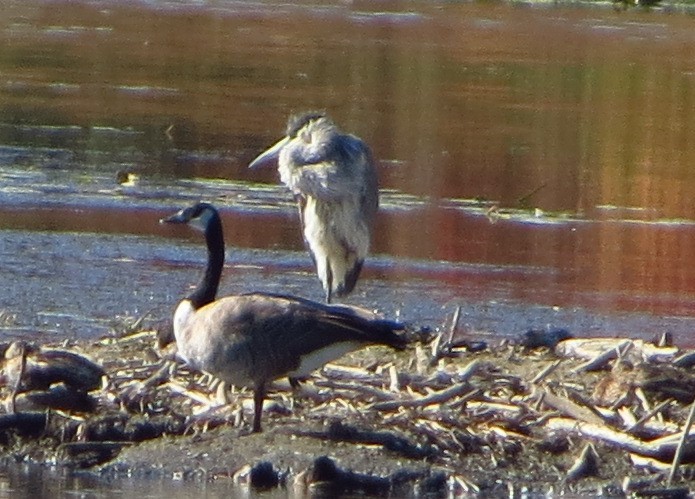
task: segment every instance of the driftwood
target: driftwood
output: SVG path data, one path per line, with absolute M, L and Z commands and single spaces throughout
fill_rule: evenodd
M 412 442 L 408 439 L 390 432 L 382 431 L 371 431 L 362 429 L 336 421 L 330 424 L 326 431 L 300 431 L 295 433 L 299 435 L 335 441 L 364 444 L 365 445 L 378 445 L 389 451 L 397 453 L 407 458 L 414 459 L 424 459 L 432 456 L 436 451 L 430 447 L 424 447 Z
M 98 389 L 102 383 L 102 378 L 105 374 L 103 368 L 85 357 L 70 351 L 51 349 L 42 349 L 30 346 L 22 342 L 15 342 L 6 349 L 2 372 L 7 384 L 13 387 L 16 392 L 38 389 L 46 389 L 57 383 L 63 383 L 70 389 L 82 391 L 88 391 Z
M 603 420 L 598 413 L 585 405 L 581 405 L 567 398 L 558 396 L 548 391 L 541 389 L 537 389 L 537 393 L 544 404 L 549 406 L 574 419 L 575 420 L 595 424 L 602 424 Z
M 547 428 L 551 430 L 562 430 L 617 446 L 629 452 L 656 459 L 662 462 L 669 463 L 673 460 L 678 444 L 677 436 L 672 435 L 648 442 L 634 437 L 626 433 L 615 430 L 605 425 L 583 422 L 568 418 L 550 418 L 546 424 Z M 695 436 L 691 434 L 683 452 L 683 462 L 695 462 L 695 439 L 691 439 Z
M 24 412 L 20 413 L 0 414 L 0 431 L 15 430 L 24 433 L 33 434 L 37 434 L 44 430 L 48 420 L 48 415 L 44 412 Z
M 395 397 L 394 393 L 357 382 L 342 382 L 330 380 L 315 380 L 314 385 L 321 388 L 326 388 L 334 390 L 349 391 L 359 392 L 362 396 L 369 397 L 384 401 L 392 401 Z
M 429 394 L 429 395 L 413 399 L 397 400 L 377 403 L 372 405 L 372 409 L 383 411 L 397 410 L 400 407 L 423 407 L 434 404 L 443 404 L 456 397 L 463 396 L 467 394 L 477 393 L 477 390 L 472 390 L 466 380 L 474 375 L 479 366 L 479 362 L 473 361 L 459 373 L 459 384 L 450 387 L 450 388 Z
M 590 361 L 584 366 L 580 366 L 579 370 L 586 370 L 599 369 L 620 355 L 626 355 L 628 347 L 630 354 L 626 360 L 634 363 L 643 362 L 669 362 L 674 360 L 679 351 L 677 347 L 671 346 L 658 346 L 642 340 L 633 340 L 617 338 L 574 338 L 560 342 L 555 349 L 556 353 L 564 357 L 580 358 Z
M 81 354 L 61 349 L 46 349 L 33 346 L 21 341 L 16 341 L 3 347 L 4 353 L 0 373 L 0 386 L 4 386 L 9 392 L 6 398 L 8 412 L 33 411 L 49 408 L 68 411 L 89 412 L 96 408 L 97 402 L 87 393 L 101 388 L 105 375 L 103 368 Z
M 690 372 L 673 364 L 675 347 L 658 347 L 630 340 L 564 340 L 554 348 L 505 345 L 480 352 L 460 351 L 454 315 L 450 327 L 402 355 L 377 350 L 364 356 L 346 357 L 312 374 L 296 389 L 283 379 L 271 384 L 264 409 L 268 413 L 266 431 L 292 437 L 368 447 L 408 463 L 428 463 L 432 470 L 380 476 L 343 470 L 335 459 L 316 460 L 311 470 L 290 472 L 263 461 L 231 471 L 235 480 L 255 488 L 294 487 L 350 493 L 370 492 L 395 496 L 426 492 L 475 493 L 488 486 L 527 478 L 522 470 L 537 458 L 542 464 L 535 477 L 566 491 L 578 491 L 591 475 L 597 481 L 612 473 L 595 453 L 614 452 L 658 473 L 639 483 L 631 481 L 629 491 L 659 490 L 668 466 L 681 471 L 695 461 L 695 436 L 687 429 L 685 400 L 692 383 Z M 56 462 L 72 461 L 80 467 L 109 461 L 130 444 L 165 435 L 198 435 L 223 425 L 234 432 L 234 438 L 246 438 L 244 416 L 252 412 L 252 392 L 233 389 L 169 360 L 170 351 L 157 350 L 155 332 L 136 332 L 125 337 L 104 339 L 91 347 L 92 361 L 62 344 L 61 348 L 5 347 L 5 391 L 8 414 L 0 415 L 0 436 L 10 443 L 16 434 L 23 438 L 41 437 L 44 448 L 54 442 Z M 64 404 L 70 397 L 56 397 L 61 390 L 86 397 L 94 412 L 79 406 L 53 405 L 50 411 L 30 411 L 29 401 L 51 394 Z M 66 365 L 79 365 L 89 382 L 70 377 Z M 413 349 L 423 352 L 421 362 L 414 361 Z M 628 466 L 628 459 L 612 460 Z M 545 466 L 556 455 L 558 463 Z M 506 493 L 520 492 L 512 487 Z

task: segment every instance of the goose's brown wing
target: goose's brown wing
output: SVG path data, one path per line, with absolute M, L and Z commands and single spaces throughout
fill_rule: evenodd
M 367 311 L 346 306 L 329 306 L 300 298 L 277 294 L 253 293 L 239 296 L 235 299 L 244 301 L 236 321 L 243 326 L 239 331 L 254 358 L 253 364 L 269 378 L 279 377 L 297 370 L 306 358 L 317 357 L 329 361 L 351 350 L 369 344 L 381 344 L 400 349 L 405 346 L 405 341 L 395 332 L 403 329 L 402 324 L 378 318 Z

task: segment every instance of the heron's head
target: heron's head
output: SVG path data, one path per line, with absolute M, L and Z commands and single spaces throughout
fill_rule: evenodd
M 186 224 L 203 232 L 207 230 L 213 220 L 219 220 L 219 216 L 218 212 L 214 206 L 208 203 L 200 202 L 183 209 L 172 215 L 161 219 L 159 223 L 176 224 Z
M 324 112 L 309 112 L 290 117 L 287 124 L 286 136 L 258 156 L 249 164 L 249 168 L 255 168 L 269 165 L 277 162 L 299 166 L 318 163 L 328 158 L 333 151 L 336 141 L 341 135 L 335 124 Z

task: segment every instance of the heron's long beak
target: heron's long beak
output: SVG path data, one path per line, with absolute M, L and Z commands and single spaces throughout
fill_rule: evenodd
M 279 141 L 258 156 L 250 163 L 248 167 L 250 169 L 268 166 L 271 162 L 276 162 L 282 149 L 289 141 L 289 137 L 285 137 Z

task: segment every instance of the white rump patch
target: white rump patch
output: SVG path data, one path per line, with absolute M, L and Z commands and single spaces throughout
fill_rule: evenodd
M 342 342 L 335 343 L 302 356 L 299 367 L 294 371 L 287 374 L 291 377 L 299 377 L 308 375 L 323 365 L 363 346 L 363 343 L 355 342 Z

